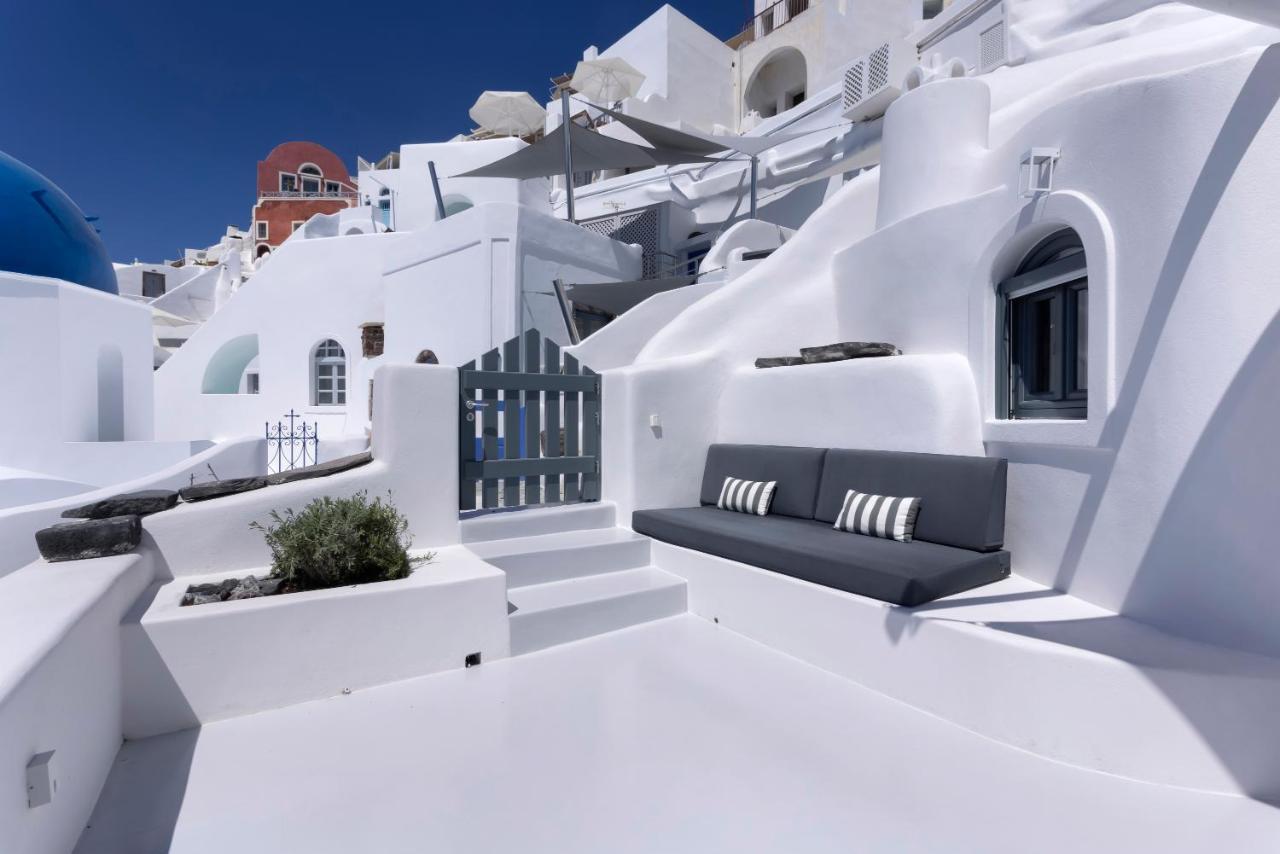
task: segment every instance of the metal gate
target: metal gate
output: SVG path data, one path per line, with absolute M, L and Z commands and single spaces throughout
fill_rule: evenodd
M 600 427 L 601 377 L 533 329 L 460 368 L 460 510 L 596 501 L 600 498 Z

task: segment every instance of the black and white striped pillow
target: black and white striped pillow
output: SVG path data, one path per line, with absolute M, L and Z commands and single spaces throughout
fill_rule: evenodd
M 762 482 L 726 477 L 717 504 L 717 508 L 764 516 L 768 514 L 769 509 L 776 486 L 776 481 Z
M 833 527 L 844 531 L 884 538 L 890 538 L 903 542 L 911 542 L 918 513 L 921 502 L 921 498 L 904 498 L 866 494 L 848 489 L 840 512 Z

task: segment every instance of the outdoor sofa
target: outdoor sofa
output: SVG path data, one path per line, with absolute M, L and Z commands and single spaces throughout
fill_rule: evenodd
M 1007 463 L 1005 459 L 897 452 L 753 445 L 714 444 L 708 451 L 701 488 L 700 506 L 634 511 L 632 529 L 664 542 L 755 566 L 802 580 L 904 606 L 914 606 L 1005 578 L 1010 573 L 1010 555 L 1003 547 Z M 838 530 L 833 527 L 849 489 L 880 495 L 921 498 L 913 539 L 909 543 Z M 778 482 L 768 514 L 761 516 L 716 507 L 726 477 Z

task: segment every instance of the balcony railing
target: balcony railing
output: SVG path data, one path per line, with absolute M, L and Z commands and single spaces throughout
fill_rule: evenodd
M 726 45 L 735 49 L 768 35 L 788 23 L 797 16 L 810 8 L 811 0 L 777 0 L 777 1 L 747 21 L 742 31 L 737 35 L 727 40 Z
M 259 195 L 260 200 L 276 200 L 285 199 L 294 200 L 298 199 L 333 200 L 355 200 L 358 196 L 357 191 L 263 191 Z

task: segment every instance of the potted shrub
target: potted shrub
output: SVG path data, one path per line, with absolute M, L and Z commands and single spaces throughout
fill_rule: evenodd
M 413 559 L 407 554 L 411 543 L 407 521 L 391 502 L 376 498 L 370 501 L 364 491 L 347 498 L 320 497 L 312 501 L 300 512 L 289 509 L 271 512 L 269 525 L 252 522 L 251 527 L 261 531 L 272 554 L 272 578 L 281 580 L 281 592 L 320 589 L 405 578 L 412 572 L 414 565 L 431 561 L 434 553 Z

